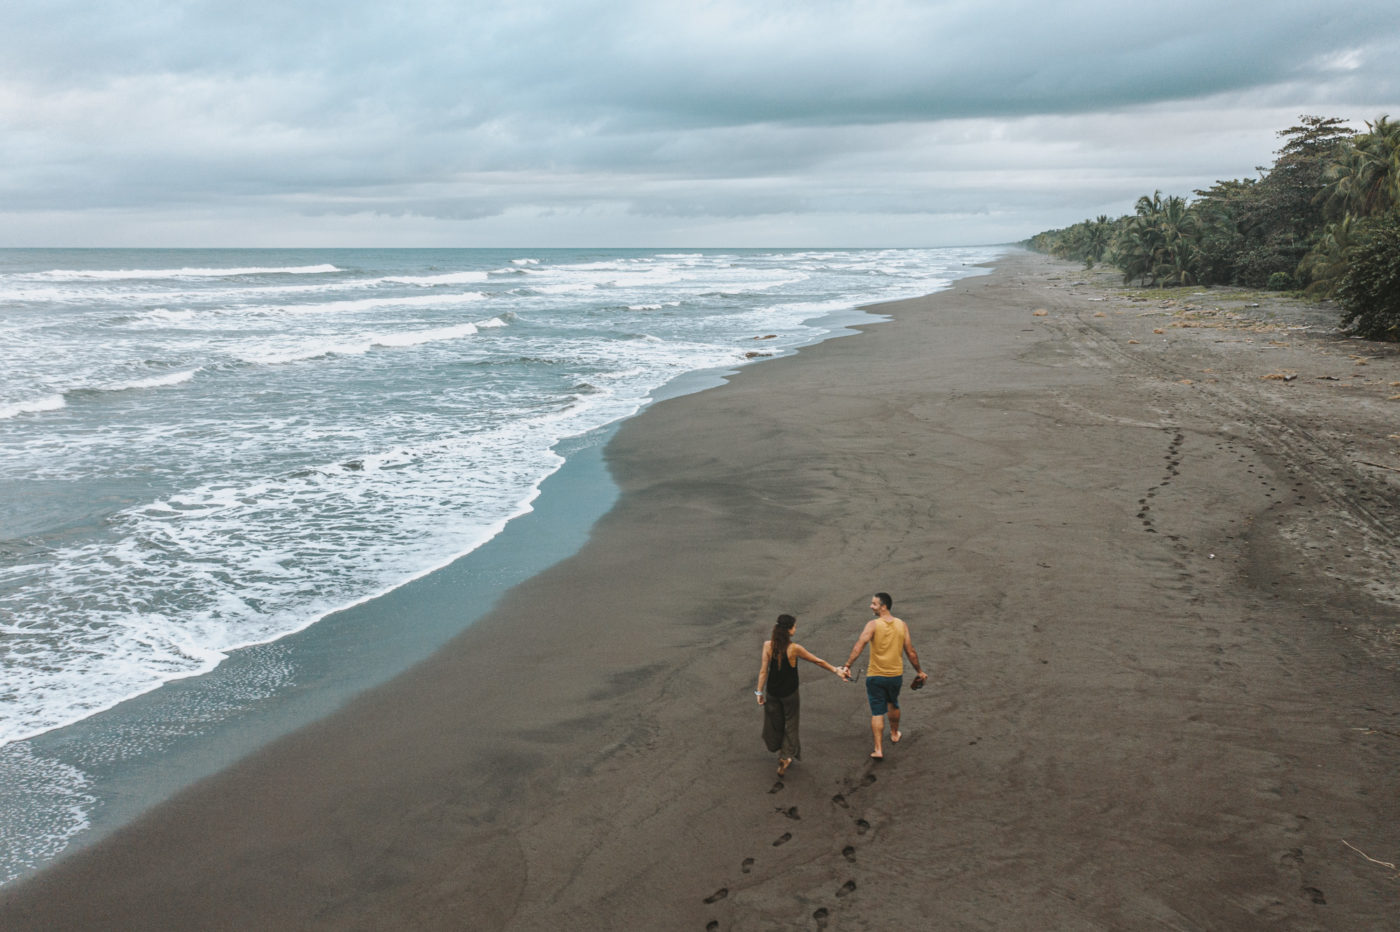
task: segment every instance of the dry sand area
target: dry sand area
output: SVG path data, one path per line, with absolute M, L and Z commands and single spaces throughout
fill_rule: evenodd
M 994 271 L 937 295 L 881 307 L 893 320 L 745 370 L 723 387 L 659 403 L 623 427 L 607 452 L 623 496 L 577 555 L 512 591 L 495 612 L 422 666 L 158 808 L 119 834 L 0 894 L 0 929 L 514 929 L 1372 930 L 1400 928 L 1400 362 L 1396 347 L 1346 339 L 1330 310 L 1222 290 L 1131 293 L 1110 274 L 1015 252 Z M 904 699 L 905 739 L 872 764 L 864 689 L 803 666 L 803 759 L 779 781 L 752 694 L 761 643 L 778 612 L 797 614 L 799 643 L 836 664 L 844 660 L 877 590 L 890 591 L 933 680 Z

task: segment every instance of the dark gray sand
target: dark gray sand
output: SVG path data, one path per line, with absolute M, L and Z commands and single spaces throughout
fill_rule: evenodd
M 1394 929 L 1400 919 L 1400 412 L 1400 359 L 1393 348 L 1351 341 L 1307 322 L 1305 308 L 1232 306 L 1220 291 L 1133 301 L 1067 263 L 1014 253 L 989 277 L 964 280 L 949 292 L 883 307 L 895 321 L 746 370 L 724 387 L 659 403 L 623 427 L 607 452 L 623 496 L 578 554 L 513 590 L 497 610 L 418 668 L 173 799 L 125 830 L 0 893 L 0 929 L 1271 929 Z M 904 699 L 904 740 L 872 764 L 863 687 L 803 666 L 803 759 L 779 782 L 752 694 L 761 643 L 778 612 L 799 616 L 798 641 L 835 664 L 845 659 L 875 590 L 890 591 L 933 680 Z

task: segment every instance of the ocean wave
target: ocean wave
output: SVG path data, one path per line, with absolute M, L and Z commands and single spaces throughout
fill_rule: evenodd
M 259 351 L 255 350 L 235 352 L 234 357 L 245 363 L 270 366 L 281 365 L 305 361 L 333 355 L 352 356 L 369 352 L 374 346 L 373 340 L 368 338 L 352 342 L 330 340 L 305 344 L 278 350 Z
M 127 508 L 111 517 L 120 539 L 56 547 L 47 554 L 52 566 L 8 569 L 7 591 L 0 594 L 0 614 L 16 605 L 46 606 L 10 633 L 23 637 L 28 659 L 0 658 L 0 673 L 16 687 L 17 701 L 0 705 L 0 746 L 89 716 L 166 682 L 207 672 L 234 650 L 282 638 L 328 614 L 385 593 L 446 564 L 495 537 L 509 520 L 528 511 L 542 481 L 563 463 L 553 444 L 635 410 L 641 401 L 633 398 L 623 411 L 562 412 L 525 419 L 489 431 L 364 451 L 351 466 L 340 460 L 261 479 L 195 487 Z M 80 617 L 59 607 L 60 598 L 92 597 Z M 303 536 L 307 526 L 317 527 L 314 540 Z
M 197 315 L 191 310 L 185 309 L 173 310 L 163 307 L 159 307 L 138 314 L 126 315 L 115 320 L 118 324 L 130 326 L 160 326 L 183 323 L 196 319 Z
M 583 281 L 554 284 L 534 284 L 520 289 L 516 289 L 511 293 L 525 295 L 556 295 L 588 292 L 593 291 L 600 287 L 600 283 Z
M 349 356 L 366 354 L 376 347 L 401 348 L 460 339 L 474 335 L 483 329 L 491 329 L 509 326 L 508 322 L 500 317 L 476 322 L 470 322 L 423 330 L 366 334 L 354 340 L 319 340 L 271 349 L 249 350 L 233 354 L 241 361 L 257 365 L 276 365 L 304 361 L 332 355 Z
M 467 323 L 458 325 L 427 330 L 379 335 L 372 338 L 373 345 L 387 347 L 406 347 L 447 340 L 457 339 L 479 333 L 479 328 L 476 324 Z
M 100 390 L 106 392 L 118 392 L 170 386 L 184 383 L 192 380 L 200 369 L 193 369 L 174 372 L 125 382 L 121 382 L 102 386 Z
M 35 280 L 66 281 L 83 280 L 120 280 L 198 278 L 209 278 L 281 274 L 295 275 L 336 273 L 343 270 L 331 264 L 300 266 L 268 267 L 204 268 L 92 270 L 80 270 L 58 269 L 29 273 L 25 273 L 23 277 Z
M 24 414 L 45 412 L 61 409 L 66 406 L 66 400 L 62 394 L 52 394 L 39 398 L 4 404 L 0 404 L 0 419 L 8 419 Z
M 27 413 L 38 413 L 66 408 L 71 400 L 94 396 L 172 386 L 191 381 L 201 369 L 195 368 L 139 378 L 110 382 L 103 384 L 73 386 L 42 398 L 0 406 L 0 420 Z
M 482 292 L 471 291 L 458 293 L 411 296 L 378 296 L 317 303 L 252 306 L 238 309 L 239 313 L 273 312 L 278 313 L 307 314 L 353 312 L 390 307 L 448 307 L 463 303 L 485 300 L 489 296 Z
M 407 284 L 423 286 L 430 286 L 473 283 L 487 281 L 489 277 L 489 273 L 481 271 L 464 271 L 422 276 L 389 276 L 377 279 L 372 279 L 367 283 L 386 283 Z

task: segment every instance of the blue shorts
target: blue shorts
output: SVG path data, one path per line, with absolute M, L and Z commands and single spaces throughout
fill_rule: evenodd
M 886 714 L 887 707 L 900 708 L 898 699 L 903 683 L 903 676 L 866 676 L 866 689 L 872 716 L 881 716 Z

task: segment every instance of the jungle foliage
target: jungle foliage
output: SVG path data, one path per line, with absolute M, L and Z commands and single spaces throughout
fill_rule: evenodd
M 1103 216 L 1033 236 L 1025 245 L 1041 252 L 1094 265 L 1106 262 L 1122 271 L 1125 282 L 1157 286 L 1230 284 L 1278 290 L 1302 290 L 1312 297 L 1337 300 L 1343 310 L 1343 325 L 1373 339 L 1400 340 L 1400 124 L 1383 115 L 1359 132 L 1348 127 L 1343 119 L 1304 115 L 1297 125 L 1278 132 L 1284 142 L 1272 167 L 1259 167 L 1259 178 L 1218 181 L 1208 189 L 1195 191 L 1195 200 L 1155 192 L 1138 199 L 1133 213 L 1113 219 Z

